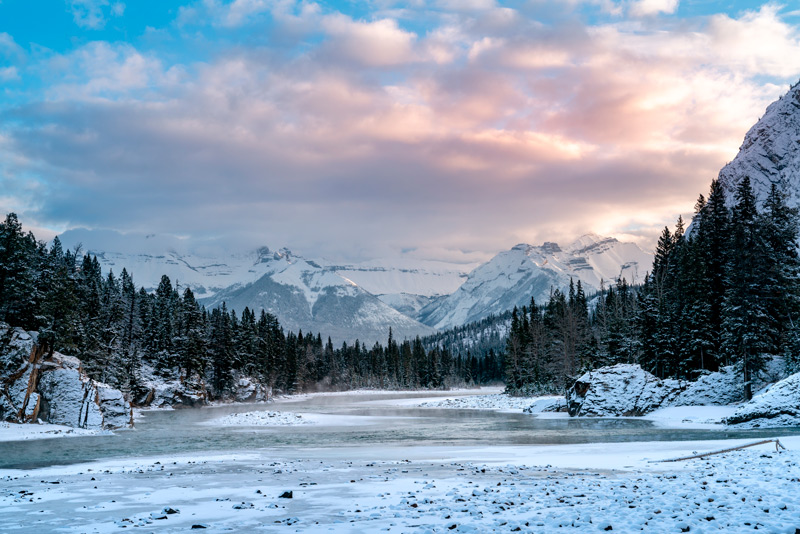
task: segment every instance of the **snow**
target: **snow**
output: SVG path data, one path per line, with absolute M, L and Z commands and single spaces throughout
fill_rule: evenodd
M 744 440 L 700 442 L 650 442 L 553 446 L 348 448 L 301 452 L 273 450 L 220 455 L 169 456 L 118 460 L 26 471 L 0 470 L 0 522 L 6 532 L 119 532 L 120 527 L 144 527 L 162 532 L 183 532 L 195 525 L 206 525 L 210 531 L 269 532 L 289 526 L 291 532 L 503 532 L 604 532 L 610 527 L 617 532 L 740 532 L 759 531 L 793 534 L 800 523 L 800 505 L 795 498 L 800 470 L 800 437 L 781 437 L 788 451 L 777 453 L 771 444 L 696 460 L 666 464 L 655 461 L 743 444 Z M 291 490 L 292 498 L 280 497 Z
M 280 426 L 312 424 L 313 420 L 304 418 L 304 415 L 287 412 L 287 413 L 271 411 L 255 411 L 251 412 L 235 413 L 223 417 L 199 424 L 213 426 Z
M 539 246 L 521 244 L 498 254 L 488 262 L 473 270 L 460 288 L 446 298 L 423 309 L 420 316 L 425 323 L 441 329 L 457 326 L 509 310 L 516 306 L 529 305 L 531 296 L 541 303 L 548 299 L 552 288 L 567 289 L 570 279 L 580 280 L 587 294 L 599 289 L 602 281 L 607 285 L 620 277 L 624 278 L 633 283 L 640 283 L 652 263 L 652 254 L 643 251 L 635 243 L 624 243 L 614 239 L 587 234 L 563 249 L 557 243 L 545 243 Z
M 740 406 L 726 421 L 730 424 L 742 428 L 761 428 L 787 426 L 800 426 L 800 372 L 786 378 L 773 385 L 750 401 Z
M 711 428 L 717 428 L 725 422 L 723 421 L 737 410 L 737 406 L 732 406 L 681 406 L 660 408 L 640 418 L 642 419 L 649 420 L 662 427 L 677 428 L 692 428 L 696 429 Z
M 111 432 L 94 429 L 89 429 L 75 428 L 65 425 L 51 424 L 47 423 L 31 424 L 19 424 L 0 421 L 0 441 L 16 441 L 36 439 L 49 439 L 63 437 L 74 437 L 92 435 L 111 434 Z
M 252 411 L 230 414 L 226 416 L 197 424 L 204 426 L 246 427 L 316 425 L 333 426 L 357 426 L 374 424 L 379 418 L 364 416 L 354 416 L 313 413 L 297 413 L 277 411 Z
M 678 381 L 670 379 L 662 380 L 643 370 L 639 365 L 629 364 L 618 364 L 613 366 L 600 368 L 583 374 L 567 392 L 567 402 L 570 415 L 609 416 L 632 415 L 643 415 L 660 407 L 671 404 L 680 393 L 681 385 Z
M 421 402 L 418 406 L 429 408 L 444 408 L 463 409 L 488 410 L 506 412 L 518 412 L 527 408 L 541 399 L 527 397 L 514 397 L 501 393 L 497 394 L 447 398 L 439 400 Z M 551 400 L 557 397 L 544 397 L 544 399 Z

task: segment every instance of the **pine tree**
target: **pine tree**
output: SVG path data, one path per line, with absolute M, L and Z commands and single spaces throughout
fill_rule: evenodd
M 758 223 L 759 214 L 749 178 L 745 177 L 737 189 L 735 206 L 732 213 L 731 253 L 726 266 L 727 289 L 723 309 L 723 330 L 725 349 L 741 370 L 744 386 L 744 396 L 748 401 L 752 396 L 751 379 L 764 368 L 767 353 L 773 347 L 769 340 L 774 337 L 775 326 L 770 313 L 770 296 L 762 283 L 766 277 L 767 252 Z

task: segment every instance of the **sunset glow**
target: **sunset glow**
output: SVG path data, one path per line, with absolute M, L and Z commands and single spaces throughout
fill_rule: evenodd
M 649 250 L 662 226 L 690 216 L 697 197 L 737 151 L 745 133 L 772 102 L 800 78 L 800 13 L 783 4 L 670 0 L 477 1 L 326 3 L 286 0 L 182 0 L 127 2 L 108 0 L 2 0 L 0 12 L 0 210 L 17 212 L 24 224 L 42 238 L 76 226 L 232 239 L 248 245 L 284 246 L 333 259 L 359 259 L 407 254 L 444 259 L 483 260 L 519 242 L 567 241 L 589 231 L 634 240 Z

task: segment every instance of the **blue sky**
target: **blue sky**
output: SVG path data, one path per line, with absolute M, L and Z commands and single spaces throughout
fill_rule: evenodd
M 0 0 L 0 210 L 15 212 L 44 239 L 74 226 L 205 238 L 220 237 L 247 245 L 289 246 L 311 256 L 352 259 L 404 254 L 461 261 L 484 259 L 519 242 L 566 241 L 588 231 L 635 240 L 650 248 L 660 228 L 690 214 L 695 200 L 737 150 L 744 134 L 769 104 L 800 78 L 800 7 L 790 3 L 716 2 L 704 0 L 570 0 L 548 1 L 440 0 L 432 2 L 321 2 L 286 0 Z

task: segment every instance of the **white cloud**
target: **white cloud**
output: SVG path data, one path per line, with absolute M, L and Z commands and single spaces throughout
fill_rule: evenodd
M 105 26 L 108 17 L 119 17 L 123 15 L 125 10 L 125 4 L 122 2 L 111 2 L 108 0 L 66 0 L 68 8 L 72 14 L 74 22 L 79 26 L 83 28 L 94 29 L 101 29 Z
M 334 54 L 345 59 L 349 59 L 368 66 L 387 66 L 398 65 L 415 60 L 415 53 L 413 49 L 416 39 L 416 34 L 406 31 L 399 27 L 396 21 L 391 19 L 382 19 L 371 22 L 356 21 L 347 16 L 340 14 L 325 16 L 322 22 L 322 28 L 330 37 L 329 47 Z
M 633 0 L 629 7 L 629 13 L 635 17 L 641 17 L 652 16 L 660 14 L 670 14 L 675 13 L 679 4 L 679 0 Z
M 0 80 L 5 81 L 19 80 L 19 74 L 17 68 L 12 66 L 13 67 L 8 67 L 0 68 Z
M 789 25 L 779 16 L 780 6 L 773 4 L 766 4 L 756 11 L 747 11 L 738 19 L 723 15 L 716 15 L 711 18 L 708 30 L 710 44 L 717 57 L 717 62 L 729 65 L 751 75 L 760 74 L 796 78 L 800 72 L 800 34 L 796 26 Z
M 25 54 L 24 50 L 18 45 L 10 34 L 4 32 L 0 32 L 0 57 L 4 57 L 16 60 L 24 58 Z

